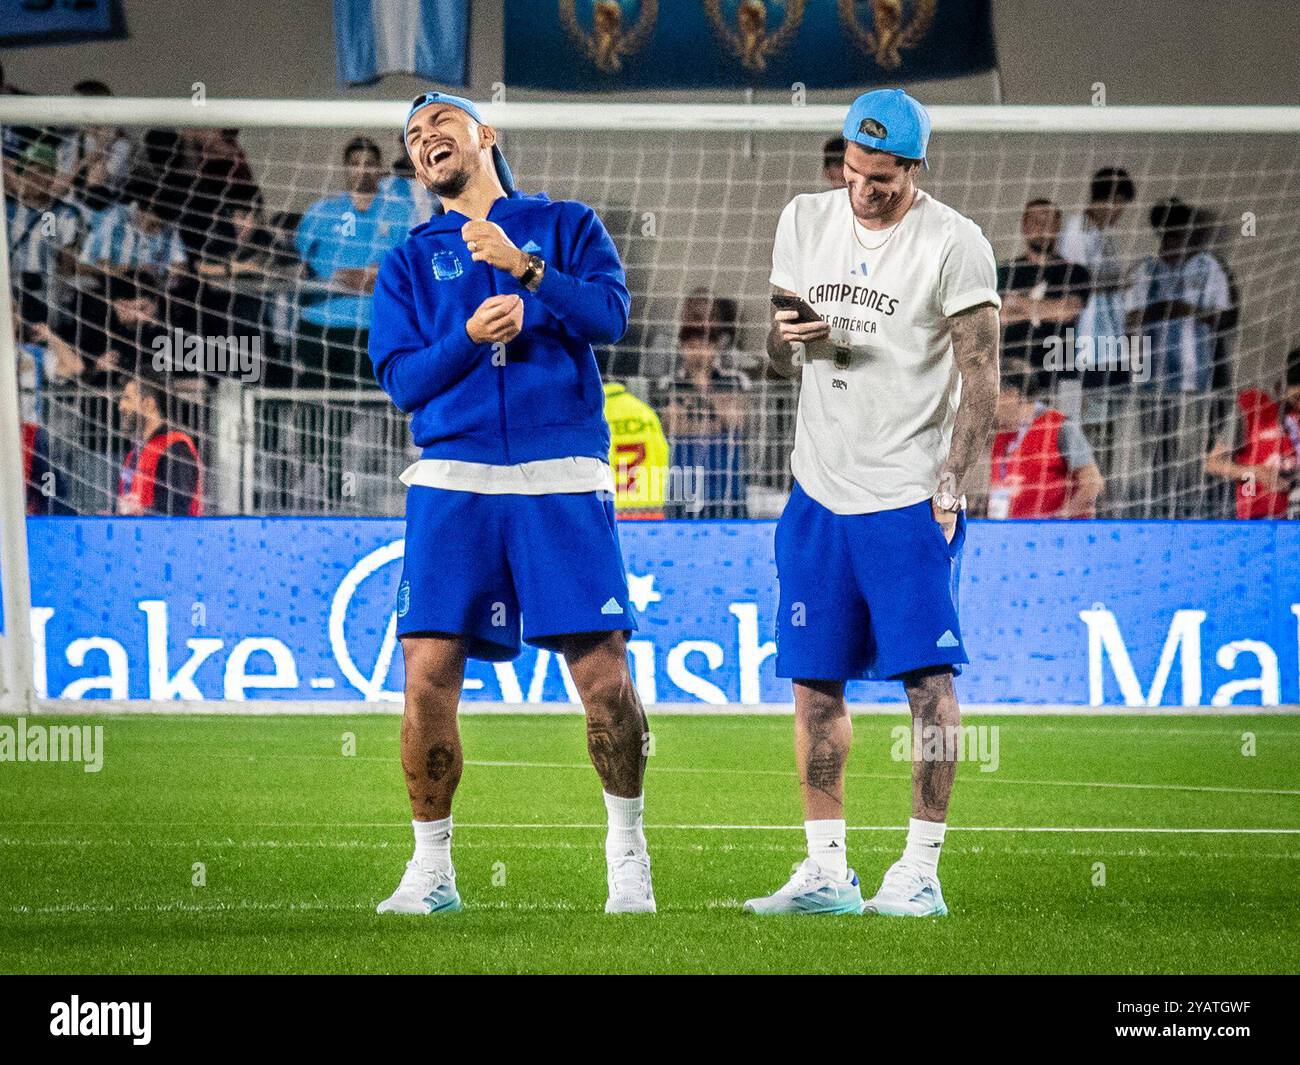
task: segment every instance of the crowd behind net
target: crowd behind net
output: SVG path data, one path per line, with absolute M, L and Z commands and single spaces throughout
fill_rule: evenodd
M 394 129 L 192 129 L 101 126 L 5 128 L 4 181 L 32 512 L 113 513 L 129 439 L 120 409 L 123 385 L 136 363 L 153 364 L 160 337 L 224 338 L 230 366 L 221 373 L 210 362 L 223 345 L 207 343 L 205 369 L 175 369 L 165 376 L 167 421 L 191 434 L 202 458 L 204 514 L 401 514 L 404 490 L 397 477 L 414 453 L 403 417 L 377 388 L 366 355 L 369 267 L 437 206 L 410 176 Z M 1020 225 L 1026 203 L 1046 199 L 1059 206 L 1066 230 L 1089 202 L 1092 177 L 1102 168 L 1124 168 L 1136 193 L 1109 230 L 1092 274 L 1072 273 L 1080 307 L 1106 308 L 1121 330 L 1156 342 L 1148 380 L 1131 373 L 1040 373 L 1041 396 L 1080 423 L 1105 478 L 1100 517 L 1232 517 L 1234 485 L 1204 473 L 1204 455 L 1226 428 L 1237 390 L 1251 384 L 1277 391 L 1288 351 L 1299 343 L 1300 187 L 1294 138 L 1209 130 L 1196 134 L 936 133 L 922 187 L 979 223 L 1003 264 L 1024 254 Z M 775 516 L 788 492 L 798 386 L 765 371 L 771 245 L 779 212 L 794 194 L 824 190 L 823 149 L 826 133 L 504 131 L 503 143 L 521 189 L 585 201 L 597 209 L 622 253 L 632 294 L 631 326 L 622 342 L 596 352 L 606 379 L 620 381 L 660 412 L 675 453 L 723 455 L 725 486 L 712 507 L 669 506 L 669 517 Z M 706 343 L 740 415 L 722 419 L 682 385 L 683 345 Z M 1195 292 L 1202 318 L 1160 320 L 1170 286 Z M 1009 336 L 1008 354 L 1043 361 L 1040 331 L 1032 346 Z

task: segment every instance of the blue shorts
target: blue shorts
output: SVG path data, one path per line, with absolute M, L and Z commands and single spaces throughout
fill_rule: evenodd
M 948 544 L 927 500 L 903 508 L 860 515 L 837 515 L 813 500 L 796 484 L 776 529 L 775 548 L 780 595 L 777 629 L 776 675 L 801 680 L 892 679 L 916 670 L 949 665 L 956 674 L 967 660 L 958 623 L 957 592 L 961 550 L 966 531 L 966 514 L 960 512 L 952 544 Z
M 397 600 L 397 634 L 401 636 L 432 632 L 466 637 L 470 658 L 504 662 L 520 654 L 522 637 L 531 644 L 559 652 L 565 635 L 588 632 L 631 631 L 637 627 L 630 605 L 611 494 L 599 492 L 544 495 L 482 494 L 412 485 L 408 490 L 404 566 Z

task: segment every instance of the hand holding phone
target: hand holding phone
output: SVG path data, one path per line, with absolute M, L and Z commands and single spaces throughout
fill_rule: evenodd
M 798 296 L 786 293 L 774 293 L 771 297 L 774 314 L 774 323 L 780 337 L 786 343 L 808 343 L 827 338 L 830 333 L 830 326 L 808 303 Z

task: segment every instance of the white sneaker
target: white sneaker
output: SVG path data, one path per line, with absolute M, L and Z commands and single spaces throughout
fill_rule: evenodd
M 376 913 L 429 914 L 443 912 L 454 912 L 462 910 L 462 902 L 456 887 L 454 869 L 432 869 L 421 866 L 411 859 L 408 863 L 395 893 L 376 907 Z
M 841 915 L 862 913 L 862 900 L 858 879 L 853 870 L 848 870 L 848 877 L 843 881 L 832 878 L 822 870 L 815 860 L 809 857 L 795 867 L 789 881 L 773 895 L 747 900 L 742 911 L 762 915 L 787 914 L 814 915 Z
M 657 913 L 653 891 L 648 853 L 630 854 L 607 861 L 608 898 L 605 907 L 605 913 Z
M 886 873 L 881 886 L 876 895 L 863 904 L 861 912 L 889 916 L 946 916 L 948 912 L 937 878 L 921 873 L 905 860 L 901 859 L 894 863 Z

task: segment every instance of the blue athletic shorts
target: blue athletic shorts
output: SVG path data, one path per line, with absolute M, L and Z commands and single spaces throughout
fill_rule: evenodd
M 506 662 L 521 652 L 521 636 L 531 644 L 559 652 L 562 636 L 583 632 L 632 631 L 638 627 L 630 607 L 612 496 L 605 492 L 541 495 L 483 494 L 418 486 L 408 488 L 404 566 L 397 599 L 397 634 L 440 633 L 466 637 L 470 658 Z
M 957 592 L 961 550 L 966 531 L 966 514 L 960 512 L 952 544 L 948 544 L 927 500 L 903 508 L 860 515 L 837 515 L 813 500 L 796 483 L 776 529 L 775 548 L 780 595 L 777 629 L 776 675 L 801 680 L 892 679 L 916 670 L 949 665 L 956 674 L 967 660 L 958 621 Z

